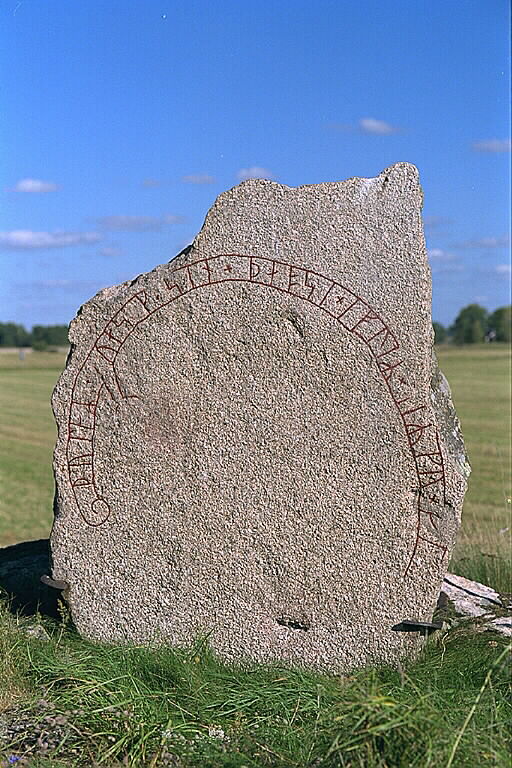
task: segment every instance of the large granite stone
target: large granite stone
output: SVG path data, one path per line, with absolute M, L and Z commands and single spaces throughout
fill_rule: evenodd
M 457 533 L 469 466 L 446 382 L 439 372 L 432 351 L 431 284 L 421 220 L 422 193 L 415 167 L 401 162 L 376 177 L 292 188 L 259 179 L 245 182 L 218 197 L 192 247 L 138 279 L 102 291 L 80 309 L 70 328 L 71 354 L 52 398 L 59 434 L 55 452 L 56 514 L 52 536 L 53 578 L 69 582 L 68 597 L 75 625 L 84 635 L 106 641 L 187 643 L 207 632 L 213 647 L 226 659 L 276 660 L 335 669 L 397 659 L 416 650 L 420 636 L 392 631 L 403 620 L 430 621 Z

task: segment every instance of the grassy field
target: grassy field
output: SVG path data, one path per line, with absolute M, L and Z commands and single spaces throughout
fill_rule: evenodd
M 467 451 L 472 468 L 467 495 L 464 503 L 463 520 L 451 567 L 458 574 L 489 583 L 493 582 L 504 591 L 512 591 L 510 584 L 510 550 L 512 521 L 511 452 L 511 360 L 510 349 L 506 344 L 462 347 L 440 346 L 437 351 L 439 363 L 450 384 L 454 401 L 461 423 Z
M 448 622 L 448 629 L 434 634 L 419 658 L 395 670 L 385 667 L 363 669 L 345 676 L 328 676 L 305 670 L 253 665 L 249 668 L 218 663 L 203 640 L 190 650 L 103 646 L 80 638 L 68 621 L 63 603 L 61 623 L 42 617 L 13 616 L 0 599 L 0 767 L 14 764 L 31 768 L 86 768 L 93 766 L 144 768 L 261 768 L 509 768 L 511 747 L 510 648 L 503 637 L 482 631 L 478 623 Z M 487 582 L 503 592 L 512 592 L 507 547 L 510 537 L 510 351 L 501 346 L 439 349 L 439 361 L 451 384 L 473 470 L 465 507 L 463 528 L 451 567 L 458 573 Z M 50 455 L 56 434 L 48 398 L 65 360 L 61 354 L 33 353 L 21 362 L 15 352 L 0 352 L 0 546 L 48 535 L 51 527 L 53 487 Z
M 465 501 L 462 546 L 468 541 L 481 545 L 484 551 L 495 553 L 507 537 L 499 535 L 499 531 L 509 525 L 511 512 L 511 379 L 510 352 L 506 346 L 487 346 L 481 347 L 439 347 L 438 352 L 439 363 L 450 383 L 456 408 L 460 418 L 472 470 L 467 497 Z
M 471 551 L 478 550 L 489 556 L 503 554 L 510 539 L 509 532 L 512 492 L 510 476 L 511 454 L 510 413 L 510 349 L 503 345 L 476 347 L 439 347 L 438 354 L 440 364 L 449 381 L 462 426 L 472 470 L 469 490 L 465 501 L 463 525 L 455 557 L 459 561 Z M 52 454 L 56 431 L 50 406 L 50 394 L 66 359 L 62 353 L 30 353 L 21 361 L 16 350 L 0 351 L 0 501 L 0 547 L 20 541 L 47 537 L 51 528 L 53 491 Z
M 53 490 L 52 454 L 56 431 L 50 404 L 50 396 L 57 379 L 65 364 L 65 357 L 62 353 L 36 352 L 27 354 L 24 360 L 20 360 L 17 350 L 0 350 L 0 547 L 21 541 L 47 537 L 51 527 Z

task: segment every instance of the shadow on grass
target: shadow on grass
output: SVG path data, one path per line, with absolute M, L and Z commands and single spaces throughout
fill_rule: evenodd
M 59 619 L 58 602 L 60 595 L 60 591 L 47 586 L 40 581 L 42 575 L 50 573 L 50 551 L 48 538 L 21 543 L 0 549 L 0 597 L 4 597 L 10 613 L 31 616 L 37 613 Z

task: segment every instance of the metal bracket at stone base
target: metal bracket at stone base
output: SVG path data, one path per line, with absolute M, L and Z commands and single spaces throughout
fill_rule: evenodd
M 59 593 L 40 582 L 40 574 L 50 572 L 51 565 L 50 560 L 49 543 L 47 539 L 24 541 L 7 547 L 0 547 L 0 595 L 6 594 L 6 609 L 13 614 L 20 613 L 25 616 L 32 616 L 38 613 L 58 619 L 57 600 Z
M 67 581 L 61 580 L 56 580 L 47 575 L 41 575 L 40 581 L 47 586 L 63 591 L 68 589 L 69 585 Z
M 442 623 L 434 623 L 405 620 L 395 625 L 391 629 L 397 632 L 418 632 L 422 636 L 428 636 L 437 630 L 442 629 Z

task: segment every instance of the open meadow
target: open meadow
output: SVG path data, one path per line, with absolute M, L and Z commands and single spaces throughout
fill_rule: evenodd
M 461 423 L 472 470 L 469 488 L 465 501 L 463 523 L 455 559 L 467 556 L 469 550 L 478 550 L 490 557 L 505 552 L 510 535 L 511 493 L 510 351 L 507 345 L 464 346 L 440 346 L 437 351 L 441 367 L 448 379 Z M 51 528 L 53 491 L 52 454 L 56 431 L 50 404 L 51 392 L 65 363 L 65 353 L 29 352 L 21 361 L 17 350 L 0 350 L 0 410 L 2 417 L 0 424 L 0 547 L 21 541 L 48 537 Z
M 397 670 L 386 667 L 368 668 L 343 677 L 277 667 L 222 665 L 211 654 L 206 641 L 199 639 L 195 648 L 186 650 L 110 647 L 89 642 L 76 635 L 62 603 L 60 623 L 46 617 L 11 615 L 5 600 L 0 602 L 0 766 L 14 764 L 38 768 L 104 765 L 143 768 L 178 766 L 258 768 L 264 766 L 367 768 L 467 768 L 510 766 L 509 647 L 502 636 L 479 631 L 470 623 L 456 624 L 432 636 L 420 657 Z M 441 347 L 437 350 L 441 367 L 450 382 L 473 471 L 465 503 L 463 525 L 450 570 L 489 584 L 502 593 L 511 592 L 510 577 L 510 442 L 510 348 L 497 344 L 483 346 Z M 0 350 L 0 547 L 50 536 L 53 490 L 52 455 L 55 432 L 49 397 L 66 359 L 63 353 L 33 352 L 20 359 L 17 350 Z

